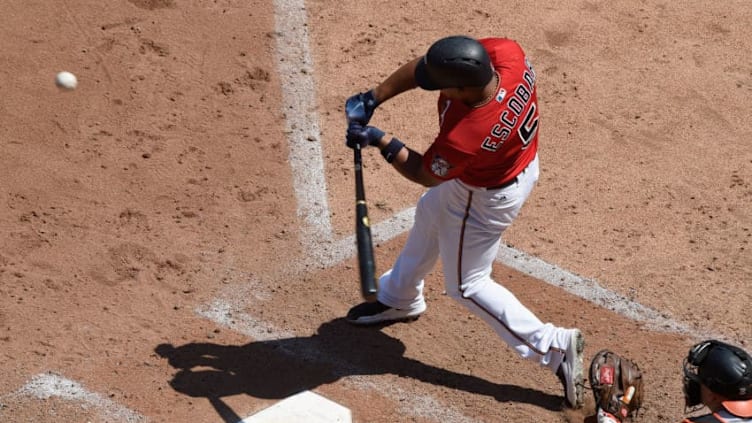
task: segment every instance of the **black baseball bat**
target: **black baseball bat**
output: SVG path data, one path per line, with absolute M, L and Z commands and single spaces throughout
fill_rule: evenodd
M 375 273 L 375 264 L 370 224 L 365 196 L 365 192 L 363 179 L 361 150 L 359 145 L 355 145 L 354 152 L 355 184 L 356 198 L 356 232 L 361 291 L 362 296 L 366 301 L 371 302 L 376 301 L 377 289 L 377 283 Z

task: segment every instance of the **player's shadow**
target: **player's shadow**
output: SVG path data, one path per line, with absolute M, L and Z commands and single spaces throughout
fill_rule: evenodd
M 498 384 L 473 376 L 435 367 L 404 356 L 405 347 L 402 342 L 385 334 L 377 327 L 368 328 L 356 327 L 339 318 L 321 325 L 316 334 L 309 337 L 297 337 L 266 341 L 259 341 L 237 346 L 208 343 L 189 343 L 178 347 L 168 344 L 161 344 L 154 350 L 178 370 L 170 383 L 175 390 L 190 396 L 207 398 L 227 421 L 236 422 L 242 420 L 220 401 L 221 397 L 244 394 L 264 399 L 279 399 L 335 381 L 345 376 L 362 375 L 392 374 L 471 393 L 490 396 L 500 401 L 527 403 L 551 410 L 560 410 L 563 398 L 533 389 L 506 384 Z

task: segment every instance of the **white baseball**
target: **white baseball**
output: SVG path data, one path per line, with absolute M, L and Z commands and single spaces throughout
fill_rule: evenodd
M 72 90 L 76 88 L 77 84 L 77 79 L 75 75 L 71 73 L 66 71 L 62 71 L 57 74 L 55 81 L 57 86 L 68 90 Z

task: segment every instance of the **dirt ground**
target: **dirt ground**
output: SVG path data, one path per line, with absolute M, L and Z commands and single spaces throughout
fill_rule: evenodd
M 0 422 L 193 421 L 234 423 L 294 393 L 310 389 L 351 409 L 354 422 L 583 422 L 592 412 L 592 404 L 578 412 L 562 409 L 562 390 L 554 374 L 516 357 L 491 330 L 445 296 L 439 267 L 427 279 L 428 312 L 417 322 L 365 329 L 348 326 L 341 318 L 359 299 L 353 237 L 352 153 L 344 145 L 343 104 L 348 95 L 369 88 L 444 35 L 503 36 L 519 40 L 537 70 L 541 116 L 541 180 L 504 240 L 507 245 L 599 284 L 624 299 L 644 305 L 687 330 L 658 330 L 499 263 L 493 274 L 545 321 L 582 328 L 588 357 L 605 346 L 634 358 L 646 372 L 647 391 L 643 422 L 676 422 L 683 414 L 680 366 L 688 347 L 709 333 L 751 349 L 752 255 L 752 121 L 751 8 L 746 0 L 665 2 L 658 0 L 615 2 L 574 0 L 513 2 L 419 1 L 411 2 L 183 0 L 5 0 L 0 3 L 0 303 Z M 425 150 L 435 133 L 434 94 L 415 90 L 380 107 L 372 123 L 398 134 L 412 149 Z M 364 154 L 367 200 L 375 225 L 414 206 L 423 189 L 403 179 L 372 150 Z M 404 230 L 376 245 L 377 271 L 387 270 L 407 237 Z M 63 69 L 78 75 L 78 89 L 64 93 L 54 85 L 55 74 Z M 44 390 L 39 380 L 61 380 L 69 389 Z

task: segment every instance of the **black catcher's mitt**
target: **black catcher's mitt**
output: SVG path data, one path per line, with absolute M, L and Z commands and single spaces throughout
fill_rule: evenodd
M 595 400 L 596 410 L 599 408 L 610 414 L 621 422 L 626 422 L 636 417 L 639 410 L 642 405 L 643 391 L 643 385 L 642 372 L 636 363 L 609 350 L 604 349 L 595 354 L 591 362 L 590 368 L 589 379 Z

